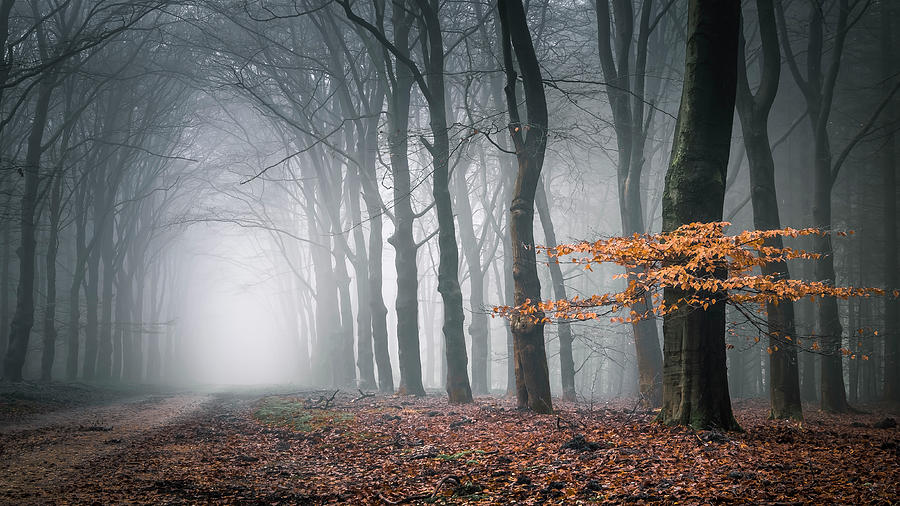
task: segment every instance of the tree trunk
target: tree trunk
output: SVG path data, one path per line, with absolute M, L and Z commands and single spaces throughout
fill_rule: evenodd
M 890 122 L 900 117 L 900 110 L 894 102 L 884 120 L 886 138 L 881 149 L 880 158 L 883 198 L 884 202 L 883 221 L 885 240 L 884 256 L 885 260 L 884 283 L 889 292 L 900 288 L 900 280 L 898 276 L 898 238 L 897 223 L 896 128 L 890 127 Z M 884 338 L 884 398 L 888 401 L 900 403 L 900 298 L 888 297 L 885 301 L 883 334 Z M 896 53 L 897 38 L 895 35 L 897 10 L 895 2 L 880 2 L 881 14 L 881 49 L 883 85 L 886 90 L 890 88 L 892 75 L 896 79 L 897 60 Z
M 48 78 L 39 87 L 32 124 L 27 143 L 26 157 L 23 169 L 25 181 L 24 190 L 21 200 L 19 262 L 19 275 L 16 307 L 12 320 L 3 370 L 4 378 L 11 381 L 21 381 L 31 331 L 34 321 L 34 300 L 36 252 L 36 220 L 43 134 L 48 120 L 48 114 L 53 87 Z
M 614 0 L 613 7 L 615 15 L 613 24 L 608 0 L 595 0 L 595 7 L 597 16 L 598 46 L 602 70 L 608 82 L 606 89 L 612 113 L 618 149 L 617 185 L 623 236 L 645 232 L 640 190 L 647 131 L 651 123 L 653 109 L 645 120 L 644 112 L 646 69 L 651 13 L 653 6 L 652 0 L 645 0 L 642 5 L 637 44 L 634 53 L 635 68 L 633 74 L 630 68 L 634 29 L 632 0 Z M 655 319 L 642 319 L 632 323 L 638 371 L 638 381 L 641 395 L 645 403 L 651 406 L 659 406 L 661 400 L 662 358 Z M 652 305 L 648 297 L 630 309 L 644 315 Z M 629 282 L 641 271 L 630 269 L 628 275 Z M 614 38 L 617 58 L 613 58 L 612 38 Z M 610 32 L 610 27 L 615 25 L 615 37 Z
M 368 255 L 366 249 L 366 240 L 361 226 L 356 226 L 353 231 L 354 242 L 356 251 L 353 265 L 356 276 L 357 308 L 357 366 L 359 371 L 360 389 L 371 390 L 376 388 L 373 343 L 373 332 L 372 305 L 369 299 L 371 292 L 369 285 L 370 280 Z M 360 167 L 347 167 L 354 173 L 350 175 L 348 193 L 353 224 L 362 223 L 362 218 L 359 201 L 360 185 Z
M 393 186 L 394 212 L 394 233 L 387 241 L 395 250 L 395 266 L 397 273 L 397 295 L 395 307 L 397 314 L 397 334 L 400 375 L 399 394 L 425 396 L 422 378 L 418 322 L 418 288 L 417 247 L 413 237 L 414 214 L 411 205 L 411 183 L 408 158 L 408 130 L 410 106 L 410 88 L 413 81 L 408 68 L 403 65 L 396 65 L 396 82 L 389 97 L 388 120 L 389 127 L 388 140 Z M 408 27 L 404 33 L 408 34 Z
M 548 115 L 542 77 L 521 0 L 499 0 L 498 10 L 501 23 L 504 67 L 507 79 L 505 89 L 509 114 L 509 131 L 514 142 L 518 165 L 518 169 L 510 211 L 510 232 L 513 257 L 513 276 L 515 287 L 515 302 L 517 306 L 529 302 L 538 303 L 541 299 L 540 282 L 537 274 L 534 238 L 534 201 L 544 159 L 547 137 Z M 552 413 L 552 403 L 543 329 L 543 314 L 539 312 L 533 315 L 512 315 L 510 327 L 513 335 L 517 399 L 518 405 L 540 413 Z M 523 81 L 528 124 L 520 120 L 516 96 L 516 73 L 513 67 L 513 49 L 518 61 Z
M 488 380 L 490 328 L 487 315 L 484 309 L 484 291 L 485 267 L 482 263 L 481 254 L 481 246 L 477 238 L 472 215 L 472 210 L 466 185 L 466 171 L 457 168 L 455 183 L 456 202 L 458 210 L 457 217 L 460 227 L 460 234 L 461 244 L 468 268 L 470 292 L 469 303 L 471 309 L 472 319 L 468 329 L 471 338 L 472 374 L 472 391 L 477 394 L 485 394 L 489 392 Z
M 763 49 L 762 80 L 756 96 L 750 90 L 745 63 L 745 43 L 741 35 L 739 51 L 737 96 L 736 104 L 739 113 L 750 170 L 751 196 L 754 215 L 754 227 L 759 230 L 781 229 L 775 181 L 775 167 L 768 135 L 768 116 L 777 91 L 781 64 L 773 0 L 756 0 Z M 798 364 L 793 302 L 785 301 L 766 304 L 769 336 L 770 363 L 768 380 L 771 406 L 770 417 L 776 419 L 802 419 Z M 790 274 L 786 262 L 765 264 L 762 268 L 763 274 L 781 279 L 790 279 Z M 766 241 L 766 247 L 783 248 L 782 237 L 778 236 Z
M 99 329 L 98 351 L 96 369 L 96 380 L 109 380 L 111 373 L 112 349 L 113 303 L 113 285 L 115 273 L 115 247 L 113 235 L 113 219 L 111 215 L 105 219 L 101 233 L 101 239 L 98 246 L 101 250 L 101 261 L 103 269 Z M 113 206 L 112 197 L 107 193 L 110 198 L 106 204 L 108 206 Z
M 7 343 L 11 313 L 10 309 L 10 300 L 11 279 L 10 266 L 12 261 L 11 257 L 11 253 L 13 237 L 11 223 L 3 223 L 2 240 L 0 258 L 0 356 L 5 356 L 8 348 Z M 3 377 L 3 364 L 0 360 L 0 377 Z
M 572 350 L 572 346 L 574 338 L 570 323 L 566 320 L 560 320 L 558 324 L 559 347 L 561 382 L 564 400 L 576 401 L 574 360 Z M 543 182 L 539 182 L 536 194 L 535 202 L 541 222 L 546 242 L 545 246 L 551 249 L 557 246 L 556 236 L 551 217 L 549 204 Z M 551 257 L 548 252 L 548 261 L 555 298 L 560 300 L 568 298 L 560 265 L 558 259 Z
M 143 329 L 146 271 L 143 251 L 136 260 L 134 279 L 134 301 L 131 307 L 131 316 L 128 322 L 120 322 L 118 323 L 132 329 L 128 340 L 124 341 L 130 345 L 126 351 L 123 362 L 127 367 L 124 377 L 133 382 L 141 382 L 144 377 L 143 345 L 144 337 Z
M 817 334 L 821 340 L 820 405 L 824 411 L 839 413 L 848 411 L 843 373 L 841 346 L 843 329 L 839 317 L 837 299 L 833 297 L 822 297 L 817 300 Z M 813 225 L 823 230 L 830 230 L 832 221 L 831 195 L 832 183 L 832 159 L 827 136 L 819 135 L 815 142 L 815 156 L 813 190 L 814 199 L 813 208 Z M 833 284 L 836 279 L 832 243 L 830 235 L 814 236 L 815 252 L 822 254 L 815 262 L 815 280 Z
M 160 362 L 161 358 L 160 356 L 159 335 L 154 331 L 146 331 L 147 352 L 146 380 L 156 382 L 160 379 L 161 366 Z M 150 297 L 148 314 L 151 325 L 155 328 L 159 320 L 159 295 L 160 267 L 158 261 L 152 267 L 149 293 Z
M 344 387 L 356 386 L 356 369 L 354 351 L 353 315 L 350 291 L 350 279 L 346 263 L 346 257 L 343 246 L 336 246 L 333 252 L 335 271 L 335 279 L 338 289 L 340 309 L 340 324 L 337 345 L 338 349 L 337 362 L 333 364 L 334 369 L 337 374 L 335 385 Z M 341 234 L 340 223 L 332 223 L 332 234 Z
M 46 306 L 44 318 L 44 331 L 41 370 L 41 381 L 51 381 L 52 371 L 55 356 L 57 331 L 55 322 L 56 314 L 56 265 L 59 242 L 59 232 L 61 212 L 62 188 L 62 173 L 57 173 L 54 177 L 51 190 L 49 211 L 50 215 L 48 246 L 46 257 L 47 284 L 46 289 Z
M 695 222 L 717 222 L 722 220 L 724 195 L 734 109 L 740 14 L 740 1 L 690 0 L 684 84 L 673 146 L 671 165 L 666 175 L 663 199 L 663 232 L 670 232 L 685 224 Z M 732 414 L 727 381 L 725 349 L 725 302 L 720 300 L 703 311 L 683 306 L 664 315 L 663 403 L 659 418 L 663 423 L 689 425 L 696 429 L 717 428 L 728 430 L 740 429 Z M 672 307 L 683 297 L 698 295 L 705 298 L 716 295 L 673 287 L 663 289 L 666 307 Z M 720 278 L 726 272 L 715 272 Z

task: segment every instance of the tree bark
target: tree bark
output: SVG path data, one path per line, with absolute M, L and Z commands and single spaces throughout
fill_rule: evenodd
M 366 145 L 363 158 L 364 168 L 360 174 L 364 200 L 369 218 L 370 229 L 368 239 L 369 262 L 368 275 L 369 298 L 372 326 L 372 342 L 374 350 L 374 357 L 378 375 L 378 389 L 384 393 L 393 393 L 394 389 L 393 375 L 388 346 L 387 313 L 383 295 L 383 205 L 379 194 L 375 177 L 377 141 L 377 117 L 368 123 L 366 134 Z
M 57 332 L 55 323 L 56 313 L 56 305 L 57 279 L 56 266 L 59 243 L 59 232 L 62 202 L 62 174 L 57 172 L 54 176 L 50 193 L 50 204 L 49 208 L 50 216 L 48 246 L 45 260 L 47 274 L 46 278 L 46 305 L 44 317 L 44 329 L 41 368 L 41 381 L 50 381 L 52 376 L 52 370 L 55 357 Z
M 768 135 L 768 118 L 777 90 L 781 66 L 781 62 L 773 0 L 757 0 L 756 4 L 763 47 L 763 57 L 761 83 L 755 96 L 750 89 L 745 61 L 745 41 L 741 35 L 739 51 L 737 97 L 736 103 L 739 114 L 750 171 L 751 195 L 755 228 L 759 230 L 781 229 L 775 180 L 775 167 Z M 768 302 L 766 308 L 768 321 L 770 360 L 769 388 L 771 408 L 770 417 L 776 419 L 802 419 L 794 311 L 793 302 L 781 301 L 777 303 Z M 762 269 L 763 274 L 781 279 L 790 279 L 790 274 L 786 262 L 768 263 Z M 766 240 L 766 247 L 783 248 L 781 236 Z
M 566 320 L 562 320 L 557 323 L 559 342 L 559 347 L 561 382 L 564 400 L 576 401 L 574 360 L 572 350 L 572 346 L 574 338 L 570 323 Z M 543 182 L 539 182 L 536 194 L 535 202 L 541 222 L 546 242 L 545 246 L 551 249 L 557 247 L 557 242 L 550 212 L 549 204 Z M 560 300 L 568 298 L 560 265 L 557 259 L 550 256 L 548 251 L 548 261 L 555 298 Z
M 31 331 L 34 321 L 34 293 L 36 254 L 36 222 L 42 141 L 48 118 L 48 114 L 53 87 L 48 78 L 39 86 L 39 91 L 35 106 L 34 115 L 27 143 L 26 157 L 23 170 L 25 181 L 24 190 L 21 200 L 19 260 L 19 276 L 17 290 L 17 301 L 12 320 L 8 342 L 8 347 L 4 362 L 4 379 L 17 382 L 22 380 L 22 370 L 24 366 Z
M 610 13 L 610 0 L 595 0 L 600 61 L 604 75 L 608 82 L 606 88 L 612 112 L 618 148 L 617 184 L 623 235 L 645 233 L 640 189 L 647 133 L 652 115 L 645 119 L 644 98 L 649 35 L 651 28 L 650 17 L 653 6 L 652 0 L 645 0 L 642 5 L 637 44 L 634 53 L 635 71 L 631 72 L 630 68 L 634 29 L 632 0 L 615 0 L 613 4 L 615 24 Z M 662 359 L 655 319 L 642 319 L 632 323 L 638 371 L 638 381 L 641 395 L 646 404 L 658 407 L 661 401 Z M 630 309 L 644 315 L 652 305 L 648 297 Z M 629 282 L 641 271 L 632 269 L 628 272 Z M 614 37 L 609 30 L 614 23 L 616 31 Z M 615 61 L 611 41 L 615 38 Z
M 534 238 L 534 199 L 544 159 L 547 137 L 548 115 L 542 77 L 521 0 L 500 0 L 498 4 L 499 17 L 501 22 L 504 70 L 507 78 L 505 89 L 509 114 L 509 131 L 514 143 L 518 164 L 518 169 L 510 211 L 510 232 L 513 257 L 513 276 L 515 287 L 515 302 L 517 306 L 530 301 L 536 303 L 541 300 L 540 282 L 537 274 Z M 519 407 L 527 407 L 538 413 L 552 413 L 552 403 L 542 321 L 543 314 L 539 312 L 533 315 L 512 315 L 511 328 L 514 344 L 517 402 Z M 516 96 L 517 75 L 513 65 L 513 49 L 518 61 L 523 80 L 527 119 L 527 124 L 520 120 Z
M 10 306 L 11 276 L 10 267 L 12 262 L 11 255 L 13 236 L 11 223 L 4 223 L 3 226 L 0 258 L 0 356 L 5 356 L 8 348 L 8 329 L 10 324 L 11 310 Z M 3 364 L 0 360 L 0 377 L 3 377 Z
M 740 25 L 740 2 L 736 0 L 690 0 L 684 84 L 674 139 L 671 164 L 666 175 L 663 203 L 663 232 L 669 232 L 688 222 L 721 222 L 734 109 L 738 44 L 737 36 Z M 703 311 L 683 306 L 664 315 L 664 352 L 662 408 L 658 418 L 663 423 L 688 425 L 698 429 L 716 428 L 728 430 L 740 429 L 732 414 L 727 381 L 725 349 L 725 302 L 720 300 Z M 681 298 L 696 294 L 706 298 L 716 295 L 673 287 L 664 289 L 665 305 L 670 308 L 678 304 Z
M 473 214 L 466 185 L 466 171 L 457 169 L 455 184 L 456 200 L 458 211 L 457 218 L 460 225 L 460 235 L 461 243 L 469 273 L 470 296 L 469 303 L 471 309 L 472 319 L 468 329 L 471 338 L 472 374 L 472 391 L 477 394 L 485 394 L 489 392 L 488 378 L 490 329 L 487 315 L 484 309 L 484 293 L 485 267 L 482 263 L 481 254 L 481 246 L 477 237 L 472 216 Z
M 884 206 L 883 210 L 885 274 L 884 282 L 888 291 L 900 289 L 900 279 L 898 279 L 898 249 L 896 153 L 897 149 L 895 129 L 888 124 L 900 116 L 900 109 L 895 102 L 891 107 L 893 114 L 886 115 L 885 124 L 886 138 L 880 154 L 881 177 Z M 886 401 L 900 403 L 900 334 L 900 300 L 896 297 L 888 297 L 885 302 L 884 317 L 884 385 L 883 394 Z M 896 46 L 898 39 L 894 34 L 898 12 L 894 2 L 881 2 L 881 52 L 883 85 L 886 91 L 890 88 L 892 75 L 896 79 L 897 60 L 896 53 Z

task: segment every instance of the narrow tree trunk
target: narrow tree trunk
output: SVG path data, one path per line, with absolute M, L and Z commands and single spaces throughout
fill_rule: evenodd
M 99 246 L 101 250 L 101 261 L 103 269 L 101 300 L 100 304 L 101 312 L 99 326 L 99 335 L 96 371 L 96 380 L 109 380 L 111 375 L 112 349 L 113 307 L 113 286 L 115 274 L 114 264 L 115 260 L 115 248 L 113 240 L 113 219 L 110 215 L 105 221 Z M 112 202 L 106 204 L 111 206 Z
M 371 328 L 371 338 L 378 378 L 378 389 L 384 393 L 393 393 L 394 388 L 393 375 L 388 346 L 387 311 L 383 294 L 383 206 L 377 185 L 376 174 L 378 126 L 379 115 L 367 122 L 364 146 L 361 150 L 363 165 L 359 173 L 360 181 L 369 222 L 368 251 L 368 300 L 370 308 Z
M 340 309 L 340 324 L 337 345 L 338 349 L 337 362 L 333 365 L 337 374 L 335 386 L 356 386 L 356 369 L 354 351 L 353 316 L 350 292 L 350 279 L 346 263 L 346 256 L 342 246 L 337 246 L 333 255 L 335 264 L 335 279 L 338 289 Z M 341 234 L 340 223 L 333 223 L 332 234 Z
M 88 251 L 86 245 L 87 204 L 86 200 L 87 194 L 87 185 L 82 183 L 76 191 L 74 211 L 75 217 L 75 259 L 69 293 L 68 341 L 67 345 L 66 376 L 67 381 L 73 381 L 77 378 L 79 357 L 81 321 L 80 295 L 86 272 Z
M 159 321 L 159 286 L 160 268 L 158 263 L 155 263 L 152 268 L 149 293 L 150 297 L 149 306 L 149 319 L 154 331 L 145 332 L 147 344 L 147 355 L 146 378 L 148 381 L 155 382 L 159 380 L 161 371 L 160 356 L 159 336 L 155 330 Z
M 141 382 L 144 377 L 143 343 L 144 339 L 143 327 L 145 311 L 144 310 L 146 271 L 143 252 L 139 257 L 135 266 L 134 301 L 131 307 L 131 316 L 128 322 L 124 326 L 131 328 L 130 337 L 127 341 L 130 345 L 123 361 L 127 368 L 124 376 L 133 382 Z
M 614 19 L 610 12 L 610 0 L 595 0 L 597 17 L 598 45 L 601 66 L 608 83 L 606 89 L 612 113 L 618 148 L 617 187 L 623 235 L 645 233 L 641 200 L 641 176 L 644 163 L 644 150 L 651 117 L 644 118 L 646 68 L 651 15 L 653 0 L 647 0 L 642 3 L 639 30 L 634 55 L 635 70 L 631 71 L 634 25 L 632 0 L 617 0 L 613 2 Z M 632 323 L 638 372 L 638 384 L 643 401 L 650 406 L 659 406 L 661 400 L 662 358 L 655 319 L 642 319 Z M 646 314 L 651 306 L 648 296 L 630 309 L 640 314 Z M 610 29 L 615 26 L 615 51 L 617 58 L 613 59 L 612 35 Z M 628 269 L 628 281 L 631 282 L 640 270 Z
M 353 233 L 356 252 L 353 265 L 356 276 L 357 306 L 357 365 L 359 372 L 360 388 L 367 390 L 376 389 L 373 343 L 373 333 L 372 306 L 369 300 L 371 292 L 369 285 L 370 280 L 368 255 L 366 249 L 366 241 L 361 226 L 356 226 Z M 362 219 L 358 197 L 360 191 L 359 182 L 359 174 L 355 173 L 352 177 L 356 182 L 351 184 L 348 196 L 351 200 L 351 212 L 353 223 L 362 223 Z M 350 170 L 359 171 L 359 167 Z
M 10 266 L 12 261 L 11 255 L 13 236 L 11 223 L 3 223 L 2 244 L 0 244 L 0 278 L 0 356 L 5 356 L 8 348 L 7 344 L 11 313 L 10 302 L 11 279 Z M 0 377 L 2 377 L 3 369 L 2 361 L 0 361 Z
M 900 117 L 900 111 L 895 102 L 890 108 L 890 112 L 885 117 L 885 140 L 880 153 L 882 188 L 884 205 L 883 210 L 885 274 L 884 281 L 887 290 L 891 291 L 900 289 L 900 276 L 898 276 L 898 245 L 896 157 L 897 149 L 895 128 L 888 126 L 890 122 Z M 892 402 L 900 403 L 900 298 L 888 297 L 885 301 L 883 334 L 884 338 L 884 399 Z M 881 10 L 881 49 L 883 86 L 889 90 L 892 75 L 896 79 L 897 60 L 896 53 L 896 45 L 899 38 L 894 35 L 894 31 L 897 27 L 896 18 L 898 12 L 895 3 L 886 1 L 879 4 Z
M 31 331 L 34 321 L 34 300 L 36 252 L 36 220 L 43 134 L 47 123 L 53 85 L 46 81 L 40 85 L 27 146 L 25 163 L 23 169 L 25 184 L 21 200 L 19 262 L 19 277 L 17 291 L 17 302 L 11 325 L 6 356 L 4 362 L 4 380 L 21 381 Z
M 820 355 L 821 370 L 820 375 L 820 407 L 825 411 L 839 413 L 849 411 L 844 383 L 841 346 L 843 328 L 840 322 L 837 301 L 835 297 L 822 297 L 817 300 L 817 335 L 820 336 L 822 355 Z M 816 153 L 814 171 L 813 193 L 814 197 L 813 210 L 813 225 L 823 230 L 829 230 L 832 222 L 831 194 L 832 184 L 832 159 L 826 136 L 821 135 L 816 138 L 815 147 Z M 821 255 L 815 262 L 815 280 L 833 284 L 836 279 L 831 235 L 823 235 L 814 237 L 815 251 Z
M 574 360 L 572 352 L 572 345 L 574 338 L 570 323 L 566 320 L 561 320 L 558 324 L 560 367 L 563 398 L 570 401 L 576 401 Z M 539 181 L 535 202 L 540 218 L 546 242 L 545 246 L 551 249 L 555 248 L 557 244 L 555 233 L 551 217 L 549 204 L 543 183 Z M 548 261 L 555 298 L 560 300 L 568 298 L 560 265 L 558 259 L 551 257 L 548 252 Z
M 469 272 L 469 286 L 470 290 L 469 305 L 471 309 L 472 319 L 468 329 L 471 340 L 472 376 L 472 391 L 477 394 L 487 394 L 489 390 L 488 386 L 489 326 L 488 317 L 484 309 L 484 291 L 485 269 L 481 257 L 481 246 L 476 235 L 473 219 L 473 214 L 466 185 L 466 171 L 456 168 L 455 186 L 457 213 L 460 229 L 461 245 Z
M 722 220 L 725 181 L 729 155 L 735 95 L 740 3 L 736 0 L 691 0 L 688 9 L 689 14 L 684 85 L 673 145 L 671 165 L 667 173 L 663 198 L 663 232 L 673 231 L 683 224 L 695 222 L 717 222 Z M 739 429 L 731 410 L 725 361 L 725 302 L 720 300 L 703 311 L 683 306 L 664 315 L 663 403 L 659 418 L 663 423 L 689 425 L 697 429 L 715 427 L 727 430 Z M 694 295 L 710 297 L 715 295 L 672 287 L 663 289 L 666 307 L 672 307 L 683 297 Z
M 757 0 L 756 4 L 763 47 L 763 58 L 761 82 L 756 96 L 751 92 L 745 64 L 745 41 L 741 35 L 739 50 L 737 97 L 736 103 L 740 118 L 750 170 L 751 196 L 754 215 L 754 227 L 759 230 L 781 229 L 775 180 L 775 167 L 768 135 L 768 117 L 777 91 L 781 64 L 773 0 Z M 767 302 L 766 309 L 768 321 L 770 363 L 768 379 L 771 405 L 770 417 L 776 419 L 802 419 L 802 411 L 799 378 L 799 364 L 797 355 L 794 308 L 791 301 Z M 767 263 L 762 268 L 763 274 L 780 279 L 790 279 L 790 274 L 786 262 Z M 783 241 L 779 235 L 766 241 L 766 246 L 783 248 Z
M 393 393 L 394 389 L 392 365 L 390 359 L 388 346 L 387 311 L 384 301 L 382 289 L 382 274 L 383 270 L 382 253 L 383 246 L 382 227 L 383 222 L 380 209 L 370 207 L 370 217 L 375 212 L 376 216 L 370 220 L 369 245 L 369 301 L 371 305 L 372 335 L 375 361 L 378 374 L 378 383 L 379 391 L 386 393 Z
M 55 322 L 56 314 L 56 265 L 59 242 L 59 235 L 62 193 L 62 173 L 55 175 L 52 185 L 49 205 L 50 217 L 48 247 L 46 257 L 47 284 L 46 289 L 46 306 L 44 318 L 44 326 L 43 347 L 41 369 L 41 381 L 50 381 L 55 356 L 57 331 Z

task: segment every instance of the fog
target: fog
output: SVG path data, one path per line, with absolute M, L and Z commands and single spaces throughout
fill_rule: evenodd
M 537 172 L 538 201 L 545 192 L 547 212 L 533 211 L 533 243 L 512 240 L 510 209 L 524 163 L 515 136 L 539 127 L 525 54 L 505 62 L 496 2 L 411 2 L 405 18 L 397 2 L 217 1 L 55 1 L 3 2 L 4 41 L 0 135 L 0 235 L 0 309 L 5 378 L 193 386 L 278 384 L 420 395 L 465 387 L 477 395 L 516 393 L 513 330 L 492 308 L 517 305 L 514 251 L 564 244 L 663 231 L 663 203 L 686 67 L 688 2 L 530 2 L 526 16 L 547 104 L 545 147 Z M 774 78 L 769 115 L 752 123 L 735 113 L 719 211 L 730 232 L 788 226 L 859 232 L 830 239 L 823 253 L 834 261 L 833 275 L 792 259 L 787 276 L 842 285 L 897 287 L 896 245 L 897 65 L 889 2 L 824 1 L 817 16 L 804 2 L 744 3 L 740 69 L 756 98 Z M 630 314 L 631 307 L 591 320 L 542 324 L 541 347 L 553 396 L 593 403 L 623 397 L 649 400 L 662 385 L 663 318 L 632 325 L 609 319 Z M 805 400 L 818 397 L 823 365 L 834 367 L 850 399 L 876 398 L 890 391 L 896 321 L 892 301 L 840 300 L 831 314 L 807 301 L 792 304 L 791 327 L 808 344 L 790 343 Z M 774 375 L 764 333 L 728 310 L 728 387 L 733 398 L 767 397 Z M 563 264 L 558 276 L 538 249 L 536 299 L 551 300 L 619 292 L 628 285 L 621 266 Z M 816 335 L 836 339 L 830 363 L 811 347 Z M 774 162 L 771 191 L 757 162 L 761 148 Z M 814 249 L 821 245 L 789 239 L 788 246 Z M 512 106 L 525 118 L 510 120 Z

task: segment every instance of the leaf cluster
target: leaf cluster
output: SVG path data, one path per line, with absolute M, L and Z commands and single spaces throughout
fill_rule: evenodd
M 593 264 L 612 263 L 625 267 L 626 272 L 614 277 L 628 279 L 627 287 L 621 291 L 560 300 L 536 301 L 528 300 L 520 306 L 495 306 L 492 313 L 497 316 L 524 315 L 547 323 L 553 319 L 588 320 L 616 314 L 621 310 L 631 308 L 628 317 L 612 316 L 612 322 L 632 322 L 663 315 L 684 307 L 702 310 L 719 303 L 736 305 L 744 309 L 752 305 L 759 311 L 765 311 L 765 306 L 808 298 L 836 297 L 840 298 L 882 296 L 887 293 L 883 289 L 867 287 L 841 287 L 825 282 L 790 279 L 778 274 L 779 270 L 764 268 L 792 260 L 818 260 L 821 254 L 780 245 L 779 239 L 826 235 L 830 232 L 817 228 L 762 230 L 743 231 L 735 235 L 725 235 L 729 222 L 698 223 L 685 224 L 673 232 L 607 238 L 595 241 L 560 245 L 554 248 L 541 247 L 557 264 L 567 257 L 570 262 L 583 265 L 585 270 L 592 271 Z M 676 296 L 663 299 L 662 288 L 674 289 Z M 639 312 L 633 308 L 647 308 Z

